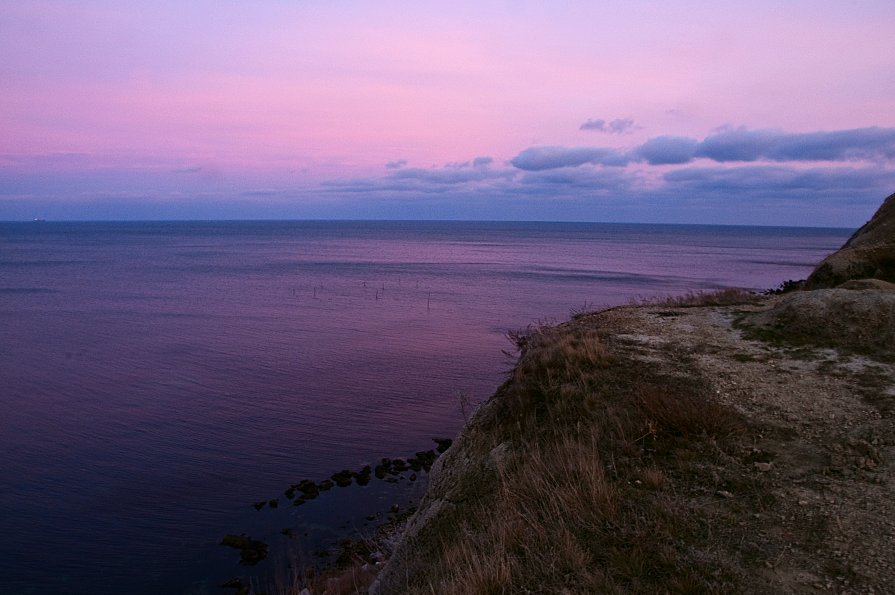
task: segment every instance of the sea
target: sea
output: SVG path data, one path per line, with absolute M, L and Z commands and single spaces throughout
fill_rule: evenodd
M 577 312 L 686 292 L 738 287 L 760 291 L 806 276 L 823 257 L 843 244 L 853 230 L 835 229 L 623 224 L 470 222 L 227 221 L 223 222 L 0 222 L 0 592 L 7 594 L 232 593 L 219 585 L 238 576 L 262 590 L 335 553 L 339 540 L 361 538 L 421 497 L 426 473 L 330 490 L 301 506 L 293 506 L 283 490 L 303 479 L 319 481 L 342 469 L 351 470 L 434 448 L 433 439 L 454 436 L 476 405 L 493 394 L 514 363 L 507 332 L 562 321 Z M 238 551 L 219 544 L 226 534 L 243 534 L 271 545 L 268 558 L 254 567 L 241 565 Z

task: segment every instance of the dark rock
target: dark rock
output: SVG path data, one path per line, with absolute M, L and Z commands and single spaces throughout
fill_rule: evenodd
M 262 502 L 257 502 L 253 505 L 256 510 L 260 511 L 267 503 L 267 501 L 260 501 Z
M 331 478 L 337 486 L 342 487 L 347 487 L 351 485 L 353 478 L 355 474 L 349 470 L 343 470 L 332 475 Z
M 439 454 L 444 453 L 452 444 L 452 439 L 448 438 L 433 438 L 433 441 L 436 443 L 437 447 L 436 449 Z
M 268 506 L 273 509 L 277 508 L 278 506 L 278 499 L 272 499 L 268 502 Z
M 219 544 L 236 549 L 240 550 L 240 564 L 248 566 L 252 566 L 265 559 L 267 555 L 268 545 L 262 541 L 253 539 L 243 534 L 237 535 L 231 534 L 227 534 Z
M 334 487 L 334 482 L 328 479 L 321 481 L 318 485 L 318 487 L 320 491 L 326 491 Z
M 769 295 L 779 295 L 803 289 L 805 286 L 807 280 L 787 280 L 781 283 L 777 288 L 768 290 L 765 293 Z
M 236 591 L 235 595 L 248 595 L 250 591 L 248 585 L 243 584 L 239 578 L 235 578 L 228 580 L 221 584 L 220 585 L 221 588 L 230 589 L 235 589 Z
M 436 459 L 438 455 L 432 450 L 422 451 L 416 453 L 416 459 L 424 470 L 428 472 Z
M 857 291 L 841 288 L 834 288 L 790 293 L 782 297 L 772 308 L 744 316 L 739 325 L 750 334 L 774 343 L 828 347 L 889 359 L 895 358 L 895 291 Z
M 319 489 L 318 485 L 314 482 L 306 479 L 302 481 L 297 485 L 297 489 L 303 493 L 303 495 L 312 498 L 316 497 L 319 493 Z

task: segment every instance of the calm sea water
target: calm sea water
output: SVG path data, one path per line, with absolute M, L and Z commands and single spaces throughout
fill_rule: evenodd
M 215 593 L 220 580 L 242 573 L 236 552 L 216 545 L 225 533 L 245 532 L 274 543 L 287 525 L 299 535 L 292 554 L 346 534 L 363 533 L 367 517 L 414 498 L 421 488 L 377 482 L 334 491 L 305 506 L 255 512 L 250 503 L 279 496 L 289 483 L 433 447 L 430 438 L 454 434 L 463 423 L 464 404 L 488 398 L 509 369 L 504 332 L 539 322 L 564 319 L 577 307 L 621 304 L 635 298 L 730 286 L 763 289 L 806 276 L 816 262 L 847 240 L 850 230 L 591 224 L 414 222 L 146 222 L 138 223 L 0 223 L 0 541 L 0 593 Z M 284 560 L 262 563 L 282 573 Z

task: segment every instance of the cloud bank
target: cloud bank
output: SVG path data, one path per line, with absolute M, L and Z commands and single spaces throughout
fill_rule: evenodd
M 214 176 L 204 174 L 214 168 L 194 166 L 91 170 L 70 165 L 71 158 L 32 159 L 25 171 L 13 155 L 0 160 L 0 219 L 61 218 L 253 218 L 346 218 L 555 220 L 851 226 L 860 226 L 895 188 L 895 128 L 871 127 L 824 132 L 796 133 L 767 129 L 723 128 L 701 139 L 661 134 L 628 148 L 543 146 L 526 147 L 507 161 L 480 155 L 430 168 L 408 167 L 405 158 L 386 162 L 383 174 L 329 178 L 311 185 L 291 182 L 289 178 L 244 178 L 224 169 Z
M 576 167 L 586 164 L 615 165 L 619 166 L 627 164 L 628 160 L 613 149 L 606 148 L 586 147 L 570 148 L 558 146 L 545 146 L 541 147 L 532 147 L 524 150 L 510 160 L 511 165 L 519 169 L 529 171 L 538 171 L 568 167 Z
M 534 171 L 586 165 L 622 166 L 634 162 L 644 162 L 650 165 L 679 165 L 702 159 L 723 163 L 767 161 L 772 162 L 804 162 L 887 161 L 895 159 L 895 128 L 871 127 L 827 132 L 791 133 L 777 130 L 736 128 L 721 130 L 701 140 L 679 136 L 656 136 L 627 151 L 602 147 L 564 147 L 558 146 L 532 147 L 522 151 L 509 162 L 515 167 L 527 171 Z
M 510 217 L 520 205 L 553 219 L 638 220 L 660 218 L 697 222 L 709 217 L 728 223 L 858 225 L 895 186 L 895 128 L 870 127 L 826 132 L 794 133 L 771 129 L 721 128 L 701 139 L 669 135 L 655 136 L 631 148 L 542 146 L 526 147 L 504 164 L 485 157 L 428 169 L 405 168 L 377 178 L 336 180 L 325 183 L 328 192 L 371 196 L 381 200 L 440 196 L 440 205 L 463 204 L 466 213 L 498 213 Z M 821 210 L 831 214 L 826 221 L 813 215 Z

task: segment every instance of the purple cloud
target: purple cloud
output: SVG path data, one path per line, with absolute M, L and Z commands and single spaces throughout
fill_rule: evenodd
M 621 134 L 629 132 L 634 128 L 634 120 L 630 118 L 624 118 L 622 119 L 615 119 L 609 122 L 602 119 L 589 119 L 578 128 L 581 130 L 588 130 L 601 132 L 609 134 Z
M 516 173 L 510 169 L 495 170 L 482 165 L 478 167 L 468 167 L 473 161 L 460 164 L 448 164 L 440 168 L 404 168 L 378 178 L 359 178 L 330 180 L 322 183 L 323 186 L 334 191 L 348 192 L 352 193 L 385 191 L 394 192 L 442 193 L 471 185 L 492 183 L 496 181 L 512 178 Z
M 724 197 L 755 197 L 770 198 L 801 197 L 808 201 L 827 196 L 837 197 L 869 191 L 876 194 L 884 194 L 895 185 L 895 172 L 872 167 L 855 168 L 849 167 L 821 167 L 805 169 L 787 166 L 765 165 L 763 166 L 715 167 L 692 167 L 666 172 L 663 176 L 666 187 L 694 195 Z
M 838 161 L 888 159 L 895 158 L 895 128 L 869 127 L 828 132 L 794 133 L 766 129 L 752 130 L 741 128 L 721 131 L 704 139 L 699 145 L 695 155 L 721 162 L 767 160 L 772 161 Z
M 486 156 L 480 156 L 470 161 L 450 163 L 446 164 L 445 167 L 454 168 L 461 168 L 476 167 L 474 168 L 486 167 L 493 162 L 493 158 Z
M 388 169 L 399 169 L 407 165 L 408 161 L 405 159 L 401 159 L 397 160 L 386 163 L 385 167 Z
M 576 147 L 572 148 L 556 146 L 542 146 L 525 149 L 509 161 L 513 166 L 519 169 L 527 171 L 539 171 L 564 167 L 575 167 L 587 164 L 618 165 L 624 165 L 628 162 L 613 149 L 596 147 Z
M 634 156 L 646 161 L 651 165 L 682 164 L 693 160 L 699 143 L 697 140 L 685 137 L 671 136 L 661 136 L 650 139 L 632 152 Z
M 828 132 L 794 133 L 763 129 L 753 130 L 743 128 L 723 130 L 707 137 L 701 141 L 689 137 L 671 136 L 654 137 L 625 153 L 602 147 L 570 147 L 554 146 L 532 147 L 524 150 L 510 161 L 514 167 L 527 171 L 537 171 L 586 165 L 624 166 L 632 162 L 645 162 L 651 165 L 677 165 L 689 163 L 698 157 L 721 163 L 762 161 L 789 162 L 831 161 L 838 162 L 865 160 L 874 161 L 895 159 L 895 128 L 872 127 Z

